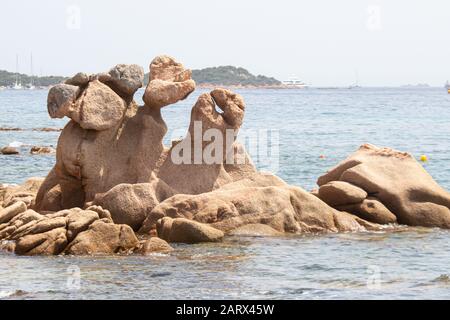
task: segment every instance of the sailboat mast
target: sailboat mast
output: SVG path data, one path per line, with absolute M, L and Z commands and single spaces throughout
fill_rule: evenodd
M 16 84 L 15 82 L 16 86 L 18 85 L 19 77 L 19 58 L 17 53 L 16 56 Z
M 31 52 L 30 62 L 31 74 L 30 86 L 32 87 L 33 85 L 33 56 Z

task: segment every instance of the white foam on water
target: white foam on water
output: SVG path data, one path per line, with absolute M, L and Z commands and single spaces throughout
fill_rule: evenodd
M 0 299 L 6 298 L 11 296 L 15 294 L 15 291 L 9 291 L 3 290 L 5 291 L 0 291 Z
M 23 146 L 25 144 L 19 141 L 14 141 L 10 143 L 9 146 L 10 147 L 19 148 Z
M 9 183 L 1 184 L 0 182 L 0 188 L 15 187 L 19 185 L 17 184 L 7 184 Z

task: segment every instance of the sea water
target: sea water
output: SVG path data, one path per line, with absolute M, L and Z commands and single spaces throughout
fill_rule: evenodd
M 289 236 L 278 238 L 228 238 L 221 244 L 175 245 L 175 251 L 169 255 L 89 257 L 19 257 L 0 252 L 0 299 L 62 299 L 117 298 L 142 299 L 221 298 L 303 299 L 450 298 L 450 232 L 437 229 L 405 228 L 394 232 L 329 234 L 317 236 Z M 268 141 L 269 157 L 255 150 L 256 164 L 261 170 L 271 171 L 289 183 L 311 190 L 318 177 L 358 148 L 364 142 L 409 152 L 417 158 L 425 154 L 430 161 L 422 164 L 440 185 L 450 190 L 450 95 L 441 88 L 359 88 L 353 89 L 309 89 L 305 90 L 245 89 L 237 90 L 246 100 L 245 120 L 241 133 L 250 147 L 256 135 L 258 143 Z M 0 156 L 0 183 L 22 183 L 29 177 L 46 175 L 56 161 L 54 155 L 29 155 L 31 145 L 56 146 L 59 132 L 34 131 L 44 127 L 63 128 L 67 119 L 50 119 L 46 110 L 47 91 L 0 91 L 0 127 L 18 127 L 22 131 L 0 131 L 0 146 L 19 145 L 21 154 L 17 156 Z M 199 94 L 206 90 L 198 90 L 183 102 L 163 108 L 162 114 L 169 128 L 165 143 L 183 136 L 189 123 L 190 110 Z M 142 90 L 136 94 L 136 100 L 141 102 Z

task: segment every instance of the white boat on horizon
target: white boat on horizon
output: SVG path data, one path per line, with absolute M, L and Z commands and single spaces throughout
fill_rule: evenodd
M 286 80 L 282 81 L 282 85 L 285 87 L 290 88 L 307 88 L 310 86 L 308 85 L 296 77 L 292 77 Z
M 360 84 L 359 83 L 359 75 L 358 70 L 355 70 L 355 82 L 346 88 L 349 89 L 358 89 L 362 88 Z
M 22 90 L 23 88 L 23 87 L 20 81 L 19 66 L 19 58 L 17 54 L 16 56 L 16 77 L 14 85 L 12 87 L 13 90 Z
M 15 84 L 12 87 L 13 90 L 22 90 L 23 88 L 22 84 L 16 80 Z

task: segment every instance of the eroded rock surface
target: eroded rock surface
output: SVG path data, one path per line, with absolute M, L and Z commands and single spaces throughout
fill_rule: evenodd
M 166 225 L 171 225 L 172 221 L 166 217 L 174 219 L 182 218 L 204 224 L 227 233 L 231 233 L 235 230 L 247 225 L 267 225 L 276 232 L 283 233 L 310 233 L 348 231 L 360 231 L 368 229 L 377 229 L 377 226 L 352 215 L 340 212 L 328 206 L 319 199 L 298 187 L 286 186 L 271 187 L 248 187 L 210 192 L 197 195 L 189 195 L 181 194 L 173 196 L 156 206 L 143 224 L 149 229 L 156 228 L 160 237 L 171 242 L 171 236 L 165 235 Z
M 22 186 L 0 186 L 0 249 L 11 251 L 24 255 L 44 255 L 67 254 L 85 255 L 98 254 L 170 252 L 169 243 L 219 242 L 226 236 L 278 236 L 289 233 L 353 232 L 384 229 L 382 225 L 399 223 L 411 225 L 450 228 L 450 197 L 410 155 L 386 148 L 365 145 L 318 180 L 319 188 L 312 193 L 288 184 L 274 175 L 258 172 L 245 148 L 235 140 L 245 116 L 245 100 L 234 92 L 220 88 L 201 94 L 192 108 L 190 121 L 184 138 L 167 147 L 162 143 L 167 129 L 160 110 L 185 98 L 196 88 L 190 71 L 170 56 L 158 56 L 150 63 L 150 78 L 143 97 L 144 105 L 140 106 L 133 100 L 135 92 L 143 85 L 143 69 L 135 65 L 117 65 L 108 72 L 91 75 L 80 73 L 49 91 L 47 108 L 51 118 L 71 118 L 60 135 L 56 152 L 56 163 L 45 179 L 31 178 Z
M 14 246 L 8 246 L 18 255 L 49 255 L 68 254 L 87 255 L 128 253 L 139 247 L 139 242 L 130 226 L 122 224 L 114 224 L 108 211 L 96 206 L 92 206 L 85 210 L 74 208 L 53 213 L 39 213 L 27 208 L 25 202 L 18 202 L 0 211 L 0 241 L 4 243 L 14 242 Z
M 450 228 L 450 194 L 436 183 L 426 171 L 410 154 L 387 148 L 380 148 L 366 143 L 357 151 L 317 180 L 320 188 L 336 181 L 350 184 L 364 190 L 370 197 L 365 203 L 353 208 L 344 208 L 366 218 L 376 215 L 383 218 L 377 221 L 394 222 L 391 212 L 399 223 L 414 226 Z

